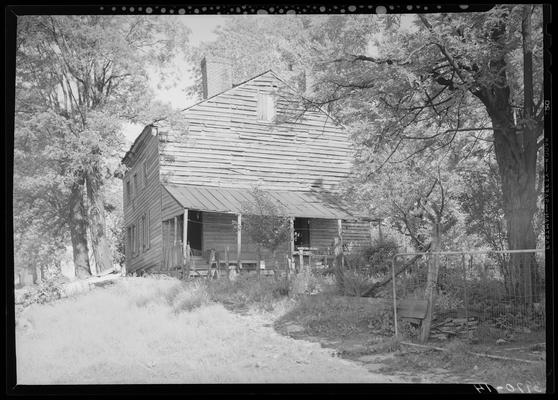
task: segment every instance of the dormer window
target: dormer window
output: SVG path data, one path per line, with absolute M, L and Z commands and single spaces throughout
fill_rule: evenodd
M 275 99 L 273 95 L 268 93 L 258 93 L 257 114 L 258 120 L 263 121 L 270 122 L 274 119 L 276 114 L 276 110 Z

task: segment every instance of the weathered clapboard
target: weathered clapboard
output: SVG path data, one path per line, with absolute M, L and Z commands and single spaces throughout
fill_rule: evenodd
M 428 300 L 421 300 L 414 299 L 410 300 L 401 300 L 397 301 L 397 313 L 398 317 L 406 319 L 416 323 L 420 323 L 426 316 L 428 304 Z

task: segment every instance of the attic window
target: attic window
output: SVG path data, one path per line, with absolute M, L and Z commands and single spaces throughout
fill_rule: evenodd
M 258 93 L 257 114 L 258 120 L 263 121 L 271 122 L 274 118 L 276 114 L 275 104 L 275 100 L 272 94 L 265 93 Z

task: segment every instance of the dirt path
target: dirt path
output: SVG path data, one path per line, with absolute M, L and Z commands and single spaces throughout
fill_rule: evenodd
M 339 382 L 380 383 L 403 382 L 403 379 L 372 372 L 361 364 L 334 356 L 335 351 L 324 348 L 318 343 L 295 339 L 278 334 L 265 318 L 254 315 L 238 315 L 217 304 L 207 305 L 190 312 L 173 313 L 165 303 L 144 305 L 130 297 L 128 293 L 117 286 L 112 288 L 98 289 L 74 299 L 64 299 L 48 305 L 34 305 L 25 311 L 25 323 L 18 325 L 16 335 L 18 384 L 90 384 L 113 383 L 295 383 Z

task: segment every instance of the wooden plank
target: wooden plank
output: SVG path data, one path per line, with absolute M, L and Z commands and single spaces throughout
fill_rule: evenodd
M 404 318 L 420 320 L 424 319 L 426 315 L 428 304 L 428 300 L 397 300 L 397 312 L 399 317 Z

